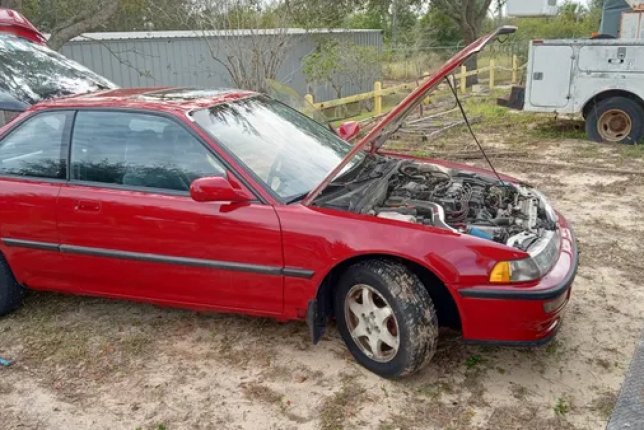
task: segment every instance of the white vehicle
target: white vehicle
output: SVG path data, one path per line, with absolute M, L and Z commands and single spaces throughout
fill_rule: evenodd
M 586 131 L 589 138 L 596 141 L 635 143 L 644 138 L 644 15 L 638 2 L 633 1 L 629 3 L 632 8 L 622 1 L 628 11 L 621 15 L 621 34 L 630 36 L 615 38 L 620 34 L 602 34 L 591 39 L 559 40 L 534 40 L 530 45 L 525 87 L 514 87 L 510 99 L 500 99 L 501 104 L 533 112 L 550 112 L 562 114 L 582 114 L 586 122 Z M 614 8 L 614 3 L 607 0 L 606 5 Z M 619 19 L 619 14 L 614 16 Z

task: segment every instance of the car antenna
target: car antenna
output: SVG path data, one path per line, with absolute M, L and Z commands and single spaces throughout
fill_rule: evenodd
M 502 184 L 504 183 L 485 151 L 483 147 L 475 133 L 472 128 L 471 124 L 462 104 L 458 96 L 456 89 L 449 78 L 445 78 L 455 98 L 457 104 L 463 117 L 465 123 L 470 133 L 484 157 L 490 167 L 492 171 L 498 179 Z

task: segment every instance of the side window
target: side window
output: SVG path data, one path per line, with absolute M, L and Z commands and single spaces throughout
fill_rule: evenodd
M 6 174 L 41 178 L 64 179 L 66 175 L 66 164 L 67 154 L 63 140 L 67 118 L 71 115 L 67 112 L 40 113 L 27 120 L 12 131 L 0 141 L 0 174 Z
M 81 181 L 181 191 L 188 191 L 191 183 L 196 179 L 209 176 L 224 176 L 226 170 L 202 144 L 180 125 L 166 118 L 152 115 L 117 112 L 88 112 L 80 111 L 77 115 L 72 139 L 71 172 L 72 179 Z

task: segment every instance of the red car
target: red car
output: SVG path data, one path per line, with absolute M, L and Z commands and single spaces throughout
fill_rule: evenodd
M 286 320 L 307 320 L 314 343 L 318 341 L 330 319 L 334 319 L 349 349 L 359 363 L 383 377 L 401 377 L 420 369 L 435 353 L 439 325 L 458 327 L 468 342 L 508 345 L 540 345 L 556 334 L 578 265 L 576 241 L 568 223 L 538 191 L 516 179 L 465 165 L 380 153 L 378 148 L 422 99 L 453 70 L 509 28 L 503 28 L 468 46 L 408 97 L 353 147 L 326 127 L 268 97 L 247 91 L 172 89 L 117 89 L 46 100 L 35 104 L 0 131 L 0 315 L 18 308 L 25 288 L 134 300 L 195 309 L 240 313 Z
M 27 40 L 35 44 L 46 45 L 47 39 L 35 26 L 19 13 L 13 10 L 9 9 L 0 8 L 0 32 L 14 35 Z

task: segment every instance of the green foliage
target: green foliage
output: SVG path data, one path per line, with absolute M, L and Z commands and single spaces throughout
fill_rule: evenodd
M 302 70 L 309 84 L 328 84 L 335 90 L 336 96 L 340 99 L 345 88 L 358 85 L 365 81 L 376 81 L 380 75 L 380 55 L 374 47 L 356 45 L 351 43 L 341 42 L 335 39 L 323 39 L 319 44 L 316 50 L 304 57 L 302 61 Z
M 306 28 L 329 28 L 342 26 L 346 16 L 350 15 L 357 8 L 365 1 L 361 0 L 290 0 L 283 3 L 280 7 L 281 13 L 287 14 L 294 25 Z
M 344 26 L 348 28 L 363 29 L 382 29 L 383 31 L 387 29 L 387 21 L 386 16 L 382 15 L 374 10 L 360 10 L 347 16 L 343 22 Z
M 342 23 L 344 27 L 351 28 L 364 28 L 379 29 L 383 30 L 385 40 L 405 45 L 413 44 L 416 39 L 415 32 L 420 14 L 420 12 L 428 2 L 427 0 L 363 0 L 357 2 L 357 6 L 347 16 Z
M 571 408 L 569 402 L 564 398 L 558 398 L 554 408 L 553 408 L 556 414 L 562 416 L 570 412 Z
M 467 358 L 465 362 L 465 364 L 468 369 L 471 369 L 476 367 L 480 364 L 484 362 L 484 361 L 483 357 L 477 354 L 478 355 L 473 355 Z
M 188 29 L 193 24 L 187 18 L 189 10 L 192 6 L 190 0 L 120 0 L 119 8 L 114 16 L 94 30 L 111 31 L 134 31 L 155 30 Z M 60 27 L 71 22 L 83 12 L 87 10 L 96 11 L 104 5 L 94 0 L 22 0 L 22 12 L 41 30 L 45 32 L 51 32 Z
M 527 51 L 528 42 L 533 39 L 552 39 L 584 37 L 588 37 L 594 32 L 598 31 L 601 18 L 601 9 L 596 7 L 592 7 L 588 9 L 579 4 L 568 1 L 560 7 L 560 12 L 555 17 L 549 18 L 515 18 L 510 20 L 510 23 L 517 26 L 518 30 L 512 40 L 522 47 L 521 54 L 526 55 Z
M 325 83 L 332 79 L 333 75 L 339 66 L 339 46 L 337 42 L 329 41 L 324 41 L 318 45 L 318 48 L 302 59 L 302 70 L 308 82 L 313 83 Z
M 418 45 L 422 48 L 434 46 L 448 46 L 455 45 L 463 40 L 459 28 L 451 18 L 442 10 L 436 7 L 430 7 L 427 13 L 422 17 L 418 23 L 417 40 Z

